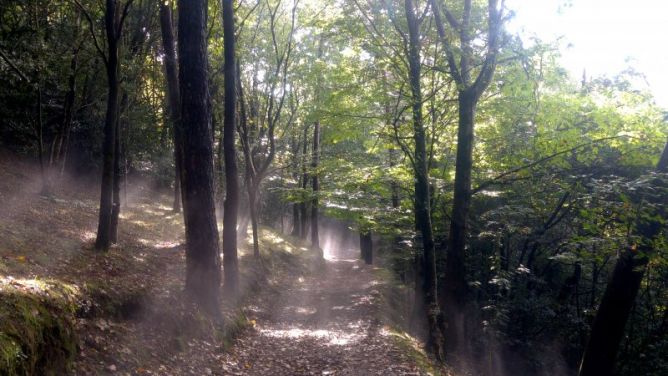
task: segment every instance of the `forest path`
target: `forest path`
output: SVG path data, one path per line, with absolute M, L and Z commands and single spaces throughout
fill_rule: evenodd
M 381 307 L 380 300 L 379 282 L 374 276 L 373 267 L 365 265 L 349 253 L 332 254 L 316 272 L 303 276 L 286 276 L 287 281 L 281 281 L 284 288 L 265 293 L 275 295 L 267 297 L 272 303 L 261 307 L 251 307 L 250 319 L 255 321 L 255 328 L 237 340 L 230 352 L 221 357 L 220 368 L 213 372 L 236 375 L 420 375 L 418 368 L 396 344 L 391 335 L 381 324 L 378 318 Z

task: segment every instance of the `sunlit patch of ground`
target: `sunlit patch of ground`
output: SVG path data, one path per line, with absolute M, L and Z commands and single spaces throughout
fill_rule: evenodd
M 293 328 L 285 330 L 269 329 L 259 329 L 260 334 L 267 337 L 286 339 L 297 339 L 310 338 L 319 340 L 326 345 L 333 345 L 337 346 L 350 345 L 357 343 L 364 337 L 362 334 L 345 331 L 340 331 L 321 329 L 305 329 Z
M 254 307 L 247 313 L 256 326 L 249 336 L 240 338 L 231 353 L 221 356 L 219 361 L 226 374 L 235 375 L 412 375 L 423 374 L 395 343 L 390 331 L 378 320 L 380 307 L 378 286 L 380 282 L 374 278 L 368 267 L 349 257 L 353 254 L 350 250 L 332 250 L 329 254 L 331 260 L 314 268 L 311 273 L 296 278 L 289 276 L 280 281 L 278 287 L 263 294 L 275 303 Z

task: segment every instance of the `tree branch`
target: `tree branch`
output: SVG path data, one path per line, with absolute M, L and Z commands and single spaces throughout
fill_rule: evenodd
M 83 6 L 78 0 L 72 0 L 76 5 L 82 12 L 87 20 L 89 27 L 90 32 L 94 42 L 94 46 L 104 62 L 105 66 L 108 66 L 108 59 L 106 55 L 98 42 L 95 31 L 94 27 L 94 23 L 90 14 Z
M 7 63 L 15 72 L 20 78 L 30 84 L 31 82 L 29 78 L 19 69 L 7 55 L 0 49 L 0 57 L 2 57 Z
M 543 163 L 561 155 L 601 142 L 620 138 L 629 137 L 625 135 L 620 136 L 613 136 L 597 139 L 587 143 L 581 144 L 571 148 L 557 152 L 537 160 L 533 162 L 510 170 L 498 175 L 495 177 L 482 183 L 471 192 L 472 195 L 480 192 L 481 191 L 494 184 L 505 177 L 530 168 Z

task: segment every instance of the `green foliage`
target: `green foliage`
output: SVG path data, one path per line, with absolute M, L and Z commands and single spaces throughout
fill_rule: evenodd
M 646 243 L 633 229 L 653 222 L 666 228 L 665 182 L 652 172 L 668 134 L 665 110 L 655 105 L 650 94 L 635 87 L 640 75 L 631 68 L 614 76 L 574 80 L 559 63 L 561 45 L 537 40 L 524 41 L 504 32 L 497 71 L 476 112 L 472 210 L 467 255 L 472 300 L 482 310 L 478 319 L 489 338 L 480 339 L 539 360 L 529 365 L 533 371 L 549 369 L 558 361 L 538 356 L 549 351 L 562 357 L 570 368 L 575 368 L 614 261 L 621 250 Z M 275 121 L 276 154 L 262 181 L 260 211 L 263 224 L 284 224 L 294 204 L 309 203 L 315 198 L 309 183 L 303 188 L 303 175 L 320 177 L 319 201 L 326 216 L 342 219 L 354 229 L 379 234 L 388 266 L 406 283 L 414 273 L 413 138 L 403 1 L 300 1 L 296 9 L 294 40 L 287 60 L 294 1 L 267 1 L 237 3 L 237 53 L 250 133 L 246 140 L 255 165 L 269 156 L 269 122 Z M 76 89 L 68 168 L 86 173 L 98 169 L 106 83 L 103 62 L 94 46 L 88 22 L 72 2 L 9 0 L 0 5 L 0 49 L 28 79 L 28 83 L 4 60 L 0 60 L 0 146 L 29 154 L 37 152 L 37 87 L 42 88 L 43 136 L 47 157 L 63 134 L 64 100 L 72 73 Z M 121 50 L 122 91 L 126 94 L 120 117 L 125 164 L 129 172 L 144 175 L 165 188 L 174 180 L 170 129 L 166 122 L 165 85 L 156 0 L 135 2 L 126 21 Z M 432 193 L 432 223 L 439 249 L 444 250 L 450 226 L 457 132 L 457 94 L 439 38 L 433 26 L 432 11 L 419 2 L 425 13 L 421 27 L 423 105 Z M 659 374 L 667 367 L 665 321 L 667 295 L 668 243 L 665 236 L 652 240 L 648 270 L 627 333 L 624 355 L 619 360 L 620 374 L 633 374 L 633 370 Z M 209 5 L 210 99 L 216 151 L 220 152 L 220 125 L 223 113 L 223 47 L 220 3 L 212 0 Z M 482 56 L 485 49 L 486 1 L 474 1 L 470 28 L 475 37 L 473 56 Z M 102 9 L 96 1 L 80 1 L 93 20 L 93 34 L 104 44 Z M 322 128 L 320 165 L 312 168 L 313 125 L 317 120 Z M 5 332 L 3 359 L 15 359 L 26 350 Z M 456 19 L 462 12 L 462 1 L 445 1 Z M 253 165 L 240 154 L 240 171 L 246 178 Z M 123 305 L 113 297 L 108 297 L 111 312 Z M 482 62 L 476 57 L 472 63 L 474 77 Z M 460 38 L 448 27 L 445 38 Z M 287 59 L 283 69 L 275 69 L 280 59 Z M 73 72 L 71 64 L 75 56 L 79 64 Z M 456 47 L 452 55 L 457 59 L 462 52 Z

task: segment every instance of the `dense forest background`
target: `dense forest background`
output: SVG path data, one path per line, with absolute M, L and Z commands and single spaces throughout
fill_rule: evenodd
M 521 39 L 504 28 L 513 13 L 502 1 L 456 0 L 262 0 L 175 2 L 154 0 L 3 0 L 0 4 L 0 149 L 35 160 L 40 165 L 41 193 L 47 197 L 73 179 L 84 179 L 102 190 L 96 248 L 103 251 L 116 241 L 113 232 L 133 185 L 148 183 L 154 190 L 173 192 L 175 212 L 185 209 L 189 269 L 186 284 L 205 310 L 215 313 L 217 302 L 237 295 L 237 234 L 250 230 L 253 252 L 260 258 L 260 229 L 265 225 L 307 241 L 327 259 L 332 239 L 320 235 L 329 220 L 344 224 L 359 236 L 364 260 L 390 270 L 393 283 L 403 288 L 401 304 L 406 313 L 406 328 L 423 340 L 433 358 L 469 369 L 475 364 L 513 374 L 575 374 L 664 375 L 668 372 L 668 244 L 666 235 L 668 115 L 639 84 L 643 75 L 630 68 L 612 77 L 572 77 L 559 63 L 560 43 Z M 223 277 L 221 271 L 214 208 L 222 229 Z M 210 188 L 211 203 L 200 194 Z

